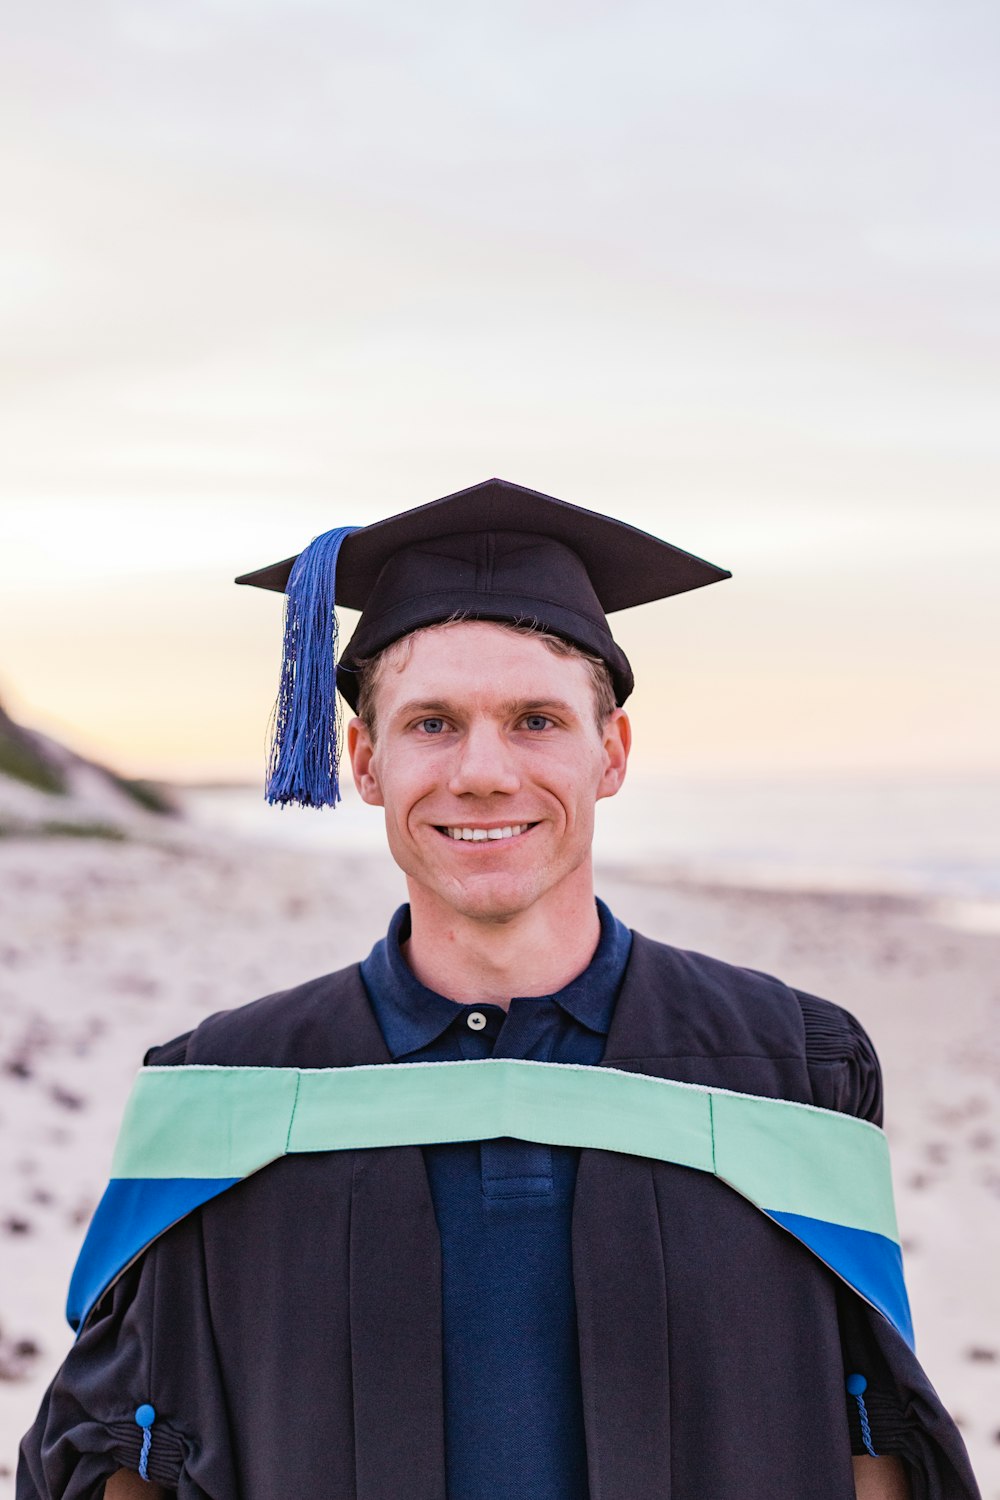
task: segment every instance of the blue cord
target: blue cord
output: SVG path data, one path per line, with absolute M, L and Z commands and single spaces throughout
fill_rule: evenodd
M 151 1446 L 151 1429 L 156 1417 L 155 1409 L 147 1402 L 138 1407 L 135 1413 L 135 1420 L 137 1424 L 143 1431 L 142 1445 L 140 1454 L 138 1471 L 139 1475 L 144 1481 L 149 1482 L 148 1467 L 148 1462 Z
M 846 1382 L 846 1390 L 856 1401 L 858 1408 L 862 1440 L 867 1451 L 871 1456 L 876 1458 L 880 1456 L 874 1449 L 868 1415 L 862 1393 L 867 1389 L 867 1381 L 863 1375 L 856 1373 L 848 1376 Z

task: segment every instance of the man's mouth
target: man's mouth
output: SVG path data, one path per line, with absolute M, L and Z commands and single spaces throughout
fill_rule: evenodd
M 537 825 L 536 823 L 517 823 L 513 824 L 491 827 L 471 825 L 436 825 L 438 832 L 454 841 L 473 842 L 499 842 L 519 837 Z

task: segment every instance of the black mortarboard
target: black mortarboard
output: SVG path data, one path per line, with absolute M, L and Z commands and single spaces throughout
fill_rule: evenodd
M 268 787 L 268 800 L 330 806 L 337 801 L 337 733 L 334 682 L 353 709 L 357 707 L 358 665 L 411 631 L 461 615 L 474 619 L 533 623 L 606 661 L 620 705 L 634 687 L 630 664 L 612 637 L 606 614 L 693 589 L 731 576 L 728 572 L 626 524 L 503 480 L 493 479 L 363 528 L 343 528 L 318 536 L 301 555 L 236 578 L 237 583 L 286 592 L 285 648 Z M 362 612 L 356 631 L 337 663 L 335 603 Z

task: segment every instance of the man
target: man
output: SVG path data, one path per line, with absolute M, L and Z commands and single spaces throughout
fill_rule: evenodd
M 340 689 L 356 712 L 346 736 L 359 794 L 384 812 L 390 851 L 406 877 L 409 901 L 365 962 L 214 1018 L 150 1055 L 129 1108 L 109 1192 L 95 1218 L 70 1294 L 80 1335 L 23 1446 L 18 1496 L 125 1497 L 151 1484 L 210 1500 L 320 1494 L 369 1500 L 764 1500 L 975 1496 L 962 1442 L 913 1356 L 882 1165 L 879 1067 L 866 1035 L 848 1013 L 770 978 L 630 934 L 594 896 L 591 856 L 595 802 L 620 790 L 629 756 L 631 668 L 607 628 L 606 611 L 699 586 L 728 575 L 631 528 L 498 480 L 358 531 L 326 533 L 297 559 L 240 580 L 288 590 L 284 660 L 269 797 L 332 805 L 338 797 L 333 600 L 362 609 L 360 625 L 336 668 Z

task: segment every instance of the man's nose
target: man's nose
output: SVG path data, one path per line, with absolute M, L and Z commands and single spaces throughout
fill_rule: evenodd
M 453 796 L 472 795 L 486 797 L 497 793 L 512 794 L 520 788 L 520 777 L 512 750 L 500 728 L 491 722 L 479 722 L 470 726 L 457 745 L 448 787 Z

